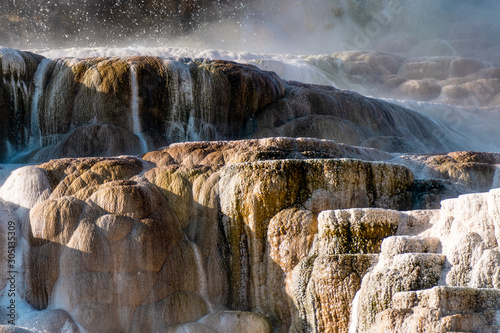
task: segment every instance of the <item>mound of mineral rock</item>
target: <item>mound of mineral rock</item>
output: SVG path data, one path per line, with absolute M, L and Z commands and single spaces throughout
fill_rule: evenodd
M 396 332 L 409 329 L 491 331 L 498 328 L 495 316 L 500 304 L 498 246 L 499 239 L 498 190 L 443 201 L 440 210 L 411 210 L 425 186 L 416 186 L 413 171 L 394 161 L 394 155 L 381 151 L 314 139 L 275 138 L 254 140 L 177 143 L 141 156 L 66 158 L 13 170 L 0 189 L 0 225 L 5 232 L 14 224 L 18 237 L 16 251 L 24 258 L 19 270 L 18 303 L 30 311 L 19 311 L 17 324 L 33 331 L 115 331 L 222 332 L 240 330 L 244 332 L 284 332 L 387 331 Z M 469 188 L 472 180 L 483 171 L 480 161 L 493 163 L 493 155 L 458 153 L 445 155 L 406 155 L 401 159 L 432 166 L 443 160 L 435 170 Z M 3 262 L 1 270 L 3 284 L 7 283 L 7 265 Z M 8 245 L 1 242 L 2 260 L 7 257 Z M 2 318 L 7 318 L 6 308 L 1 308 Z

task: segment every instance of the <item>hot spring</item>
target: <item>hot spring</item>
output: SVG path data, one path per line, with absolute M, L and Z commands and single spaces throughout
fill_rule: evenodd
M 443 0 L 226 1 L 118 0 L 72 2 L 68 0 L 34 1 L 15 0 L 0 5 L 0 332 L 499 332 L 500 316 L 500 79 L 499 6 L 495 1 Z

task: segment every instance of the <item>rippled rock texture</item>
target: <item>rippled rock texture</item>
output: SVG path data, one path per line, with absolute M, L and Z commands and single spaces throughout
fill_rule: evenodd
M 498 316 L 500 296 L 498 288 L 499 265 L 498 256 L 498 189 L 486 193 L 465 195 L 458 198 L 443 201 L 441 210 L 423 211 L 414 211 L 401 213 L 397 236 L 389 237 L 383 240 L 379 262 L 365 277 L 353 309 L 355 319 L 351 326 L 359 331 L 383 331 L 392 332 L 407 331 L 434 331 L 438 332 L 457 331 L 494 332 L 498 330 L 498 321 L 494 318 Z
M 347 51 L 334 53 L 328 56 L 312 56 L 307 61 L 316 66 L 332 77 L 337 76 L 343 77 L 344 82 L 337 80 L 339 86 L 357 88 L 356 90 L 380 96 L 448 104 L 466 106 L 498 106 L 500 102 L 500 59 L 496 58 L 488 61 L 483 61 L 468 57 L 458 56 L 449 43 L 442 41 L 443 45 L 449 46 L 451 50 L 447 53 L 429 54 L 425 53 L 420 56 L 404 54 L 396 50 L 392 53 L 376 51 Z
M 62 323 L 76 321 L 86 330 L 109 331 L 151 331 L 199 321 L 192 329 L 196 331 L 199 325 L 219 331 L 241 328 L 272 332 L 272 326 L 287 331 L 295 315 L 294 304 L 285 289 L 286 277 L 309 251 L 317 231 L 317 215 L 321 210 L 352 207 L 380 207 L 404 209 L 412 205 L 408 188 L 413 180 L 413 173 L 403 166 L 364 161 L 349 157 L 388 158 L 386 153 L 313 140 L 269 139 L 256 141 L 177 144 L 160 151 L 148 153 L 141 159 L 131 157 L 107 158 L 61 159 L 14 172 L 2 188 L 2 207 L 11 213 L 1 215 L 7 220 L 15 220 L 26 243 L 24 255 L 26 287 L 22 296 L 29 305 L 52 316 L 61 316 Z M 30 203 L 8 198 L 13 183 L 19 188 L 31 188 L 35 192 Z M 12 212 L 18 205 L 29 211 L 29 219 L 24 211 Z M 29 315 L 19 322 L 34 325 Z M 231 312 L 226 310 L 251 311 L 261 314 Z
M 6 229 L 10 220 L 15 222 L 19 237 L 17 250 L 23 257 L 22 283 L 19 287 L 20 300 L 31 312 L 19 311 L 18 325 L 33 330 L 105 331 L 178 332 L 333 332 L 354 329 L 361 331 L 399 331 L 408 328 L 423 330 L 465 329 L 475 331 L 494 331 L 499 299 L 498 244 L 498 191 L 481 194 L 471 194 L 444 201 L 440 210 L 411 210 L 415 193 L 413 173 L 406 166 L 386 163 L 395 157 L 387 152 L 311 139 L 276 139 L 180 143 L 137 157 L 65 158 L 13 171 L 0 189 L 1 227 Z M 468 302 L 459 307 L 454 300 L 464 296 Z M 2 277 L 7 273 L 2 263 Z
M 138 154 L 173 142 L 267 137 L 272 136 L 313 137 L 396 152 L 430 153 L 470 148 L 472 143 L 455 131 L 409 109 L 379 100 L 325 86 L 309 85 L 281 79 L 275 73 L 261 70 L 254 66 L 221 60 L 181 59 L 177 60 L 143 56 L 45 59 L 30 53 L 1 48 L 2 69 L 0 115 L 4 120 L 0 129 L 1 159 L 19 162 L 45 161 L 51 158 L 88 156 L 112 156 L 122 154 Z
M 0 159 L 43 163 L 13 170 L 0 186 L 0 228 L 5 235 L 13 224 L 17 235 L 18 295 L 18 326 L 35 331 L 170 332 L 241 332 L 434 331 L 458 330 L 494 332 L 498 328 L 499 286 L 498 234 L 499 222 L 497 189 L 484 194 L 469 194 L 500 186 L 499 154 L 464 151 L 471 144 L 464 136 L 431 119 L 401 106 L 330 87 L 283 80 L 273 72 L 229 61 L 138 56 L 47 59 L 31 53 L 1 48 Z M 383 54 L 352 53 L 343 61 L 355 77 L 363 78 L 368 63 L 379 71 L 421 73 L 422 68 Z M 467 77 L 482 69 L 467 62 L 459 66 L 440 58 L 453 76 Z M 0 239 L 0 287 L 6 287 L 8 241 Z M 420 81 L 433 87 L 425 76 L 440 74 L 433 64 Z M 7 318 L 7 308 L 1 308 L 0 318 Z M 457 305 L 456 299 L 466 299 L 465 305 Z M 200 141 L 245 138 L 233 141 Z
M 445 154 L 401 155 L 401 162 L 406 162 L 412 166 L 412 170 L 418 174 L 418 178 L 443 179 L 449 180 L 460 183 L 467 187 L 471 192 L 483 192 L 500 186 L 500 154 L 496 153 L 461 151 L 463 152 L 453 152 Z

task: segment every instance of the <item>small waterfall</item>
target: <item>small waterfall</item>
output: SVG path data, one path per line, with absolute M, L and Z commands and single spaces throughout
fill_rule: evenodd
M 18 52 L 17 50 L 1 46 L 0 49 L 0 55 L 3 73 L 5 74 L 17 72 L 18 75 L 26 73 L 26 64 L 22 56 Z
M 318 84 L 336 86 L 345 86 L 345 84 L 342 85 L 338 83 L 344 83 L 335 72 L 329 73 L 325 71 L 317 64 L 321 60 L 310 57 L 309 59 L 301 56 L 288 56 L 276 55 L 272 58 L 268 58 L 262 55 L 262 59 L 251 60 L 247 62 L 263 70 L 269 71 L 273 71 L 281 77 L 287 80 L 298 81 L 305 83 Z
M 0 55 L 1 71 L 0 75 L 3 79 L 0 84 L 4 86 L 8 93 L 0 99 L 3 99 L 2 107 L 6 107 L 2 112 L 7 112 L 6 116 L 15 121 L 15 125 L 8 129 L 12 135 L 10 139 L 5 135 L 5 151 L 1 154 L 6 161 L 17 152 L 18 148 L 22 148 L 25 143 L 24 141 L 28 136 L 27 130 L 22 125 L 23 118 L 30 102 L 30 93 L 24 77 L 27 71 L 27 65 L 20 53 L 16 50 L 0 47 Z
M 193 96 L 194 86 L 189 66 L 181 62 L 171 59 L 163 59 L 163 65 L 166 67 L 165 72 L 169 74 L 167 85 L 169 86 L 170 96 L 170 113 L 169 130 L 167 130 L 167 140 L 172 141 L 192 141 L 198 138 L 197 130 L 193 124 L 194 122 L 193 116 L 194 112 L 194 94 Z M 189 123 L 187 128 L 182 124 Z
M 139 114 L 139 88 L 137 80 L 137 71 L 136 64 L 132 63 L 130 66 L 131 95 L 131 105 L 132 113 L 133 129 L 133 133 L 139 138 L 140 144 L 140 148 L 142 154 L 148 151 L 148 147 L 143 131 Z
M 6 138 L 5 140 L 7 153 L 6 154 L 6 160 L 7 160 L 14 155 L 16 151 L 15 148 L 10 141 Z
M 202 258 L 198 246 L 193 242 L 188 240 L 188 242 L 192 248 L 194 253 L 196 262 L 199 281 L 200 283 L 198 293 L 204 298 L 207 303 L 210 314 L 214 310 L 213 305 L 210 300 L 208 292 L 207 277 L 205 271 L 203 267 Z
M 196 81 L 202 84 L 196 87 L 196 100 L 193 100 L 193 86 L 191 89 L 191 96 L 192 104 L 197 106 L 195 116 L 190 116 L 187 129 L 187 135 L 188 141 L 211 140 L 218 140 L 219 138 L 216 126 L 212 125 L 216 122 L 216 112 L 217 106 L 212 94 L 219 89 L 216 78 L 209 71 L 203 70 L 197 73 Z
M 195 117 L 190 116 L 188 120 L 188 122 L 186 130 L 186 137 L 187 141 L 200 141 L 201 139 L 200 135 L 201 129 L 199 123 Z
M 487 151 L 498 151 L 500 144 L 497 133 L 497 125 L 500 118 L 496 112 L 486 112 L 478 107 L 468 107 L 456 106 L 438 103 L 408 100 L 399 100 L 388 98 L 381 99 L 410 109 L 426 116 L 440 127 L 447 125 L 449 130 L 443 129 L 443 133 L 436 133 L 443 138 L 452 138 L 453 141 L 458 142 L 468 150 Z
M 389 162 L 396 164 L 401 164 L 409 168 L 413 173 L 416 179 L 433 179 L 441 177 L 438 171 L 432 169 L 424 163 L 414 160 L 400 157 L 402 156 L 398 156 L 393 159 Z
M 34 77 L 35 89 L 33 97 L 32 107 L 31 111 L 30 128 L 30 136 L 28 146 L 28 150 L 33 150 L 39 148 L 43 146 L 41 129 L 40 126 L 39 111 L 42 106 L 40 103 L 44 90 L 47 73 L 49 66 L 53 61 L 48 59 L 43 59 L 39 65 L 36 72 Z

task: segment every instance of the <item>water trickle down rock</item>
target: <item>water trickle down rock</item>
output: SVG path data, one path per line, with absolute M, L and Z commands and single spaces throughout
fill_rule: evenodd
M 0 160 L 4 160 L 26 147 L 29 139 L 29 124 L 31 120 L 31 99 L 33 94 L 34 86 L 33 78 L 36 70 L 43 57 L 30 53 L 3 47 L 0 47 L 0 62 L 2 70 L 0 76 Z
M 500 185 L 495 177 L 498 177 L 498 171 L 500 164 L 500 154 L 496 153 L 482 152 L 459 151 L 446 154 L 403 155 L 399 158 L 401 163 L 406 163 L 419 178 L 444 179 L 462 183 L 469 192 L 478 192 L 487 191 Z
M 408 190 L 413 181 L 413 174 L 404 166 L 358 160 L 351 157 L 389 161 L 393 155 L 379 151 L 311 139 L 272 138 L 255 140 L 183 143 L 145 154 L 142 160 L 130 157 L 70 159 L 55 160 L 35 168 L 34 174 L 42 170 L 44 181 L 30 211 L 29 229 L 23 234 L 29 245 L 25 298 L 32 306 L 58 318 L 70 318 L 86 329 L 152 331 L 162 327 L 219 330 L 223 327 L 272 327 L 281 331 L 325 331 L 346 330 L 351 312 L 350 303 L 356 303 L 353 315 L 357 327 L 368 330 L 388 323 L 379 318 L 391 315 L 396 324 L 412 318 L 401 317 L 393 300 L 401 292 L 442 285 L 497 288 L 497 206 L 498 193 L 470 195 L 445 202 L 441 211 L 415 211 L 403 213 L 387 209 L 406 210 L 412 205 Z M 481 291 L 490 302 L 476 312 L 487 325 L 495 295 Z M 373 293 L 373 286 L 384 289 L 381 294 Z M 470 227 L 472 217 L 480 222 Z
M 20 61 L 23 54 L 26 63 L 34 63 L 31 72 L 27 70 L 23 77 L 27 88 L 13 101 L 25 101 L 6 105 L 1 113 L 6 116 L 15 105 L 24 105 L 22 117 L 16 120 L 17 130 L 3 133 L 3 141 L 15 142 L 16 161 L 44 161 L 56 157 L 108 156 L 129 153 L 136 154 L 147 148 L 158 147 L 168 143 L 189 140 L 205 140 L 279 136 L 298 136 L 331 139 L 349 144 L 373 147 L 396 152 L 430 152 L 469 149 L 473 144 L 465 138 L 441 124 L 408 109 L 379 100 L 367 98 L 358 94 L 325 86 L 318 86 L 283 80 L 274 73 L 261 70 L 255 66 L 220 60 L 184 59 L 177 60 L 145 56 L 43 59 L 35 55 L 4 49 L 4 54 L 18 54 L 10 62 Z M 9 65 L 5 69 L 8 77 L 16 77 L 18 69 Z M 20 133 L 22 140 L 4 139 L 13 132 Z M 4 96 L 13 95 L 10 83 L 3 86 L 10 92 Z
M 250 309 L 268 314 L 274 322 L 279 323 L 281 330 L 286 331 L 291 324 L 290 320 L 296 317 L 294 305 L 289 299 L 300 293 L 289 279 L 292 271 L 296 265 L 300 265 L 308 253 L 317 230 L 317 214 L 324 209 L 359 207 L 384 207 L 401 209 L 408 204 L 405 190 L 414 179 L 407 169 L 400 166 L 362 162 L 357 160 L 320 160 L 292 160 L 265 162 L 243 163 L 226 167 L 222 173 L 219 187 L 222 213 L 227 216 L 223 221 L 225 233 L 231 250 L 230 263 L 232 293 L 231 298 L 232 306 L 241 309 Z M 366 269 L 370 264 L 360 264 Z M 280 286 L 287 285 L 286 291 Z M 305 274 L 303 269 L 299 269 L 301 274 Z M 304 301 L 299 297 L 298 302 Z
M 275 138 L 263 140 L 181 144 L 173 145 L 162 151 L 149 153 L 144 156 L 146 163 L 131 157 L 71 159 L 56 160 L 40 165 L 50 197 L 41 198 L 30 211 L 29 227 L 23 236 L 28 240 L 29 254 L 27 260 L 25 299 L 36 309 L 44 309 L 45 316 L 71 318 L 85 329 L 110 330 L 116 328 L 148 331 L 160 327 L 180 325 L 197 320 L 208 314 L 212 304 L 215 311 L 200 323 L 217 330 L 225 325 L 269 328 L 268 318 L 275 327 L 288 328 L 293 306 L 278 280 L 268 279 L 264 288 L 273 292 L 275 305 L 263 298 L 265 290 L 249 288 L 250 293 L 239 296 L 241 270 L 237 269 L 239 258 L 231 257 L 230 253 L 246 254 L 250 285 L 258 284 L 259 272 L 268 267 L 269 274 L 283 277 L 283 270 L 291 271 L 307 252 L 316 229 L 316 213 L 325 208 L 335 208 L 342 205 L 396 207 L 406 207 L 407 199 L 406 189 L 412 181 L 411 172 L 404 167 L 356 160 L 307 160 L 308 157 L 360 157 L 390 159 L 392 155 L 368 149 L 351 147 L 320 140 Z M 260 179 L 263 199 L 271 216 L 261 216 L 259 204 L 241 207 L 254 217 L 252 221 L 237 220 L 227 204 L 233 200 L 228 182 L 236 186 L 244 173 L 248 179 Z M 277 172 L 291 184 L 297 183 L 296 193 L 279 192 L 272 175 Z M 233 236 L 248 228 L 257 228 L 258 236 L 248 229 L 245 247 L 232 242 Z M 263 316 L 224 311 L 231 303 L 241 310 L 267 311 Z M 257 162 L 262 159 L 284 159 L 288 157 L 304 159 L 269 162 Z M 299 168 L 305 177 L 300 182 L 294 181 L 295 173 Z M 261 245 L 269 242 L 272 258 L 265 259 L 267 251 Z M 288 254 L 286 244 L 301 246 Z M 282 197 L 286 201 L 273 204 L 272 196 Z M 290 221 L 291 234 L 281 227 Z M 24 322 L 29 322 L 30 316 L 25 315 Z M 197 254 L 190 242 L 200 250 Z M 205 289 L 202 280 L 208 281 Z M 239 186 L 251 183 L 243 181 Z
M 370 98 L 361 98 L 359 94 L 349 91 L 338 90 L 332 87 L 308 85 L 297 82 L 288 82 L 288 87 L 285 96 L 258 113 L 254 121 L 255 132 L 252 136 L 259 138 L 276 136 L 295 137 L 314 137 L 342 142 L 347 144 L 374 148 L 392 152 L 428 152 L 430 148 L 434 152 L 439 152 L 457 150 L 460 146 L 470 150 L 472 145 L 465 137 L 436 121 L 430 118 L 424 117 L 417 112 L 388 103 L 384 101 Z
M 18 157 L 18 161 L 47 160 L 52 157 L 105 156 L 142 152 L 147 144 L 160 146 L 166 143 L 189 140 L 209 140 L 219 138 L 236 138 L 242 136 L 246 122 L 256 112 L 282 96 L 285 90 L 285 84 L 275 73 L 262 71 L 252 66 L 223 61 L 187 60 L 181 61 L 150 57 L 138 57 L 124 58 L 62 58 L 54 60 L 44 60 L 33 77 L 36 90 L 27 97 L 34 99 L 30 112 L 33 121 L 22 121 L 18 122 L 31 137 L 30 153 Z

